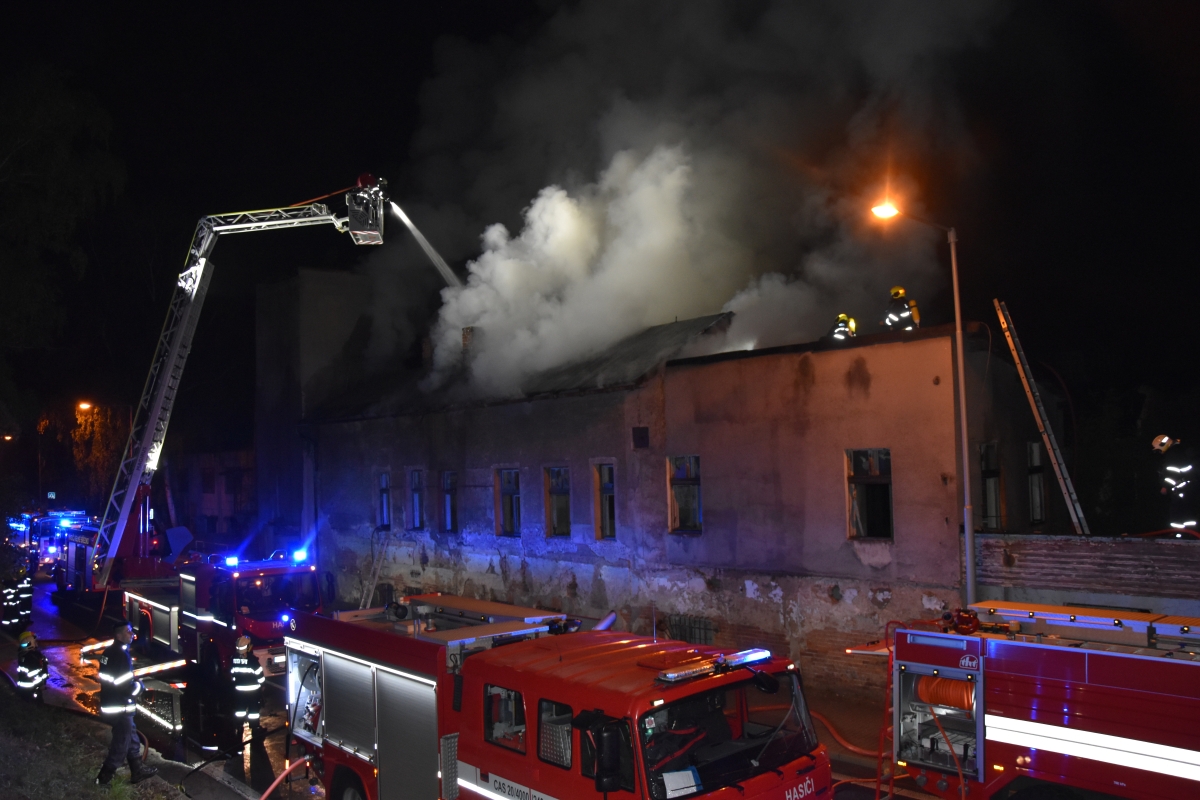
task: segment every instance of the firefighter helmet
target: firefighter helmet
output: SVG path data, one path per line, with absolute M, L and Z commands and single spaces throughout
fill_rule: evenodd
M 1152 441 L 1152 447 L 1157 451 L 1164 453 L 1173 445 L 1178 443 L 1178 441 L 1167 435 L 1158 435 Z
M 243 635 L 236 640 L 235 646 L 238 651 L 248 651 L 251 645 L 251 639 L 247 636 Z
M 856 329 L 856 320 L 852 317 L 847 318 L 847 324 L 850 331 L 854 333 Z
M 25 631 L 20 636 L 18 640 L 21 648 L 33 647 L 37 645 L 37 636 L 31 631 Z
M 842 323 L 848 323 L 850 318 L 847 314 L 843 313 L 838 315 L 837 322 Z
M 892 287 L 890 291 L 891 297 L 894 299 L 903 299 L 906 295 L 906 291 L 904 287 L 898 285 Z

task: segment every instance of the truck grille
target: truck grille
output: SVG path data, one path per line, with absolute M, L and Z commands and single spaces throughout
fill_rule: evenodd
M 457 800 L 459 796 L 459 789 L 457 771 L 457 749 L 458 733 L 441 737 L 441 746 L 440 750 L 442 797 L 446 800 Z

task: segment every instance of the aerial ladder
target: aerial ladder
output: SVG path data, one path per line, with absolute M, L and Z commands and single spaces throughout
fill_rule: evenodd
M 126 538 L 148 530 L 144 513 L 134 509 L 147 503 L 151 481 L 158 467 L 166 434 L 197 324 L 214 268 L 210 258 L 219 237 L 229 234 L 286 229 L 329 224 L 344 233 L 348 232 L 356 245 L 383 244 L 387 182 L 364 173 L 353 187 L 290 207 L 207 216 L 200 219 L 193 236 L 183 271 L 179 274 L 167 314 L 111 492 L 94 538 L 94 554 L 91 562 L 93 581 L 80 581 L 81 588 L 103 588 L 109 585 L 118 556 L 147 557 L 147 552 L 136 552 Z M 348 216 L 339 217 L 320 201 L 336 194 L 344 190 Z

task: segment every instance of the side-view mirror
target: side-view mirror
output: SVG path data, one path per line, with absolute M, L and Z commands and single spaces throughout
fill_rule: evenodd
M 774 676 L 765 672 L 755 671 L 753 674 L 752 683 L 760 692 L 773 695 L 779 691 L 780 687 L 780 681 Z
M 620 791 L 621 786 L 621 750 L 622 746 L 620 728 L 614 724 L 606 724 L 595 731 L 596 757 L 595 790 L 603 793 Z

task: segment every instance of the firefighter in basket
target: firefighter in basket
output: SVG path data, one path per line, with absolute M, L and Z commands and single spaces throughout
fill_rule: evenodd
M 261 689 L 265 679 L 262 666 L 251 651 L 251 639 L 243 635 L 235 643 L 236 653 L 232 660 L 232 674 L 235 692 L 234 702 L 235 706 L 235 716 L 239 725 L 245 722 L 253 728 L 259 726 Z
M 35 634 L 30 631 L 24 631 L 19 638 L 18 671 L 17 687 L 24 694 L 32 699 L 40 702 L 43 697 L 45 684 L 49 674 L 47 659 L 40 649 Z
M 1164 463 L 1160 473 L 1162 479 L 1160 492 L 1170 498 L 1169 521 L 1170 528 L 1178 531 L 1186 529 L 1197 530 L 1197 517 L 1195 510 L 1194 461 L 1192 451 L 1181 446 L 1181 440 L 1165 435 L 1155 436 L 1152 442 L 1153 448 L 1163 455 Z
M 99 658 L 100 702 L 100 717 L 112 725 L 112 737 L 108 754 L 96 779 L 97 785 L 108 786 L 123 761 L 128 763 L 131 775 L 130 782 L 136 784 L 157 774 L 157 768 L 144 766 L 141 760 L 141 745 L 134 720 L 137 696 L 143 690 L 143 684 L 133 674 L 132 660 L 129 651 L 130 644 L 134 638 L 132 628 L 128 622 L 122 621 L 114 627 L 112 644 L 105 649 Z

